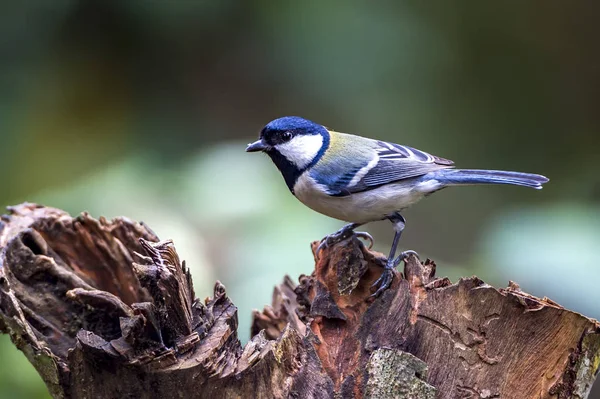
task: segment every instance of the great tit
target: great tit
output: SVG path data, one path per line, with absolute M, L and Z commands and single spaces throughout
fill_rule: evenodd
M 291 193 L 308 207 L 322 214 L 351 223 L 323 239 L 317 251 L 356 234 L 373 241 L 367 233 L 354 233 L 355 228 L 369 222 L 387 219 L 393 223 L 395 233 L 392 245 L 383 273 L 374 285 L 377 289 L 373 296 L 377 296 L 389 287 L 393 278 L 393 269 L 410 254 L 418 255 L 413 251 L 405 251 L 395 258 L 396 249 L 406 222 L 400 212 L 425 197 L 448 186 L 483 184 L 510 184 L 540 189 L 549 179 L 541 175 L 507 171 L 454 169 L 452 161 L 406 146 L 334 131 L 312 121 L 296 116 L 287 116 L 270 121 L 261 131 L 259 140 L 248 145 L 246 152 L 262 151 L 268 155 L 280 171 Z

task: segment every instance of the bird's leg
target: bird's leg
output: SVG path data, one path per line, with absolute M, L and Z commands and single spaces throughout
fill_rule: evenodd
M 351 223 L 344 226 L 336 232 L 326 236 L 321 241 L 316 251 L 316 257 L 319 258 L 320 252 L 324 249 L 332 246 L 354 235 L 360 238 L 370 241 L 369 250 L 373 244 L 373 238 L 369 233 L 365 232 L 354 232 L 354 229 L 362 225 L 362 223 Z
M 400 238 L 405 227 L 406 222 L 403 216 L 398 213 L 396 213 L 388 218 L 393 224 L 394 226 L 395 233 L 390 252 L 383 272 L 380 277 L 371 287 L 377 287 L 376 291 L 371 297 L 377 297 L 391 285 L 394 276 L 393 269 L 402 261 L 412 254 L 418 257 L 418 255 L 415 251 L 409 250 L 403 252 L 396 258 L 394 258 Z

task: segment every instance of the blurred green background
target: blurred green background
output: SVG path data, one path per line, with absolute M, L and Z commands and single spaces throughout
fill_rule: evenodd
M 367 2 L 325 1 L 290 2 L 65 0 L 31 1 L 0 4 L 0 206 L 30 201 L 66 209 L 73 214 L 88 210 L 95 217 L 124 215 L 147 222 L 163 239 L 172 238 L 192 269 L 198 297 L 211 296 L 214 280 L 221 279 L 239 310 L 241 340 L 248 340 L 251 310 L 270 302 L 272 288 L 286 274 L 310 273 L 313 265 L 309 244 L 342 224 L 310 211 L 292 197 L 268 157 L 244 153 L 245 144 L 256 139 L 262 125 L 281 115 L 301 115 L 335 129 L 406 144 L 455 160 L 460 167 L 502 169 L 542 173 L 552 180 L 541 192 L 517 187 L 474 187 L 444 190 L 404 213 L 409 223 L 401 245 L 437 261 L 439 274 L 456 278 L 476 274 L 491 285 L 504 286 L 513 279 L 525 290 L 596 318 L 600 317 L 599 267 L 600 249 L 600 51 L 600 2 L 466 2 Z M 5 336 L 0 336 L 0 398 L 40 398 L 48 395 L 38 375 Z M 369 225 L 379 251 L 387 251 L 393 234 L 388 222 Z

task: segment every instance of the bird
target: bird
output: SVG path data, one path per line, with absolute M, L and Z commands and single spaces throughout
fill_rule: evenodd
M 455 169 L 453 161 L 407 146 L 336 131 L 304 118 L 296 116 L 285 116 L 271 121 L 262 128 L 258 140 L 247 145 L 246 152 L 262 152 L 267 154 L 281 173 L 290 192 L 302 203 L 316 212 L 348 223 L 339 230 L 322 239 L 316 253 L 355 234 L 374 242 L 369 233 L 355 232 L 356 228 L 367 223 L 386 219 L 392 222 L 394 233 L 392 245 L 381 276 L 371 287 L 376 289 L 372 296 L 377 297 L 390 287 L 393 279 L 395 267 L 410 255 L 419 255 L 413 250 L 402 251 L 396 258 L 396 253 L 400 238 L 407 222 L 400 212 L 431 194 L 451 186 L 487 184 L 506 184 L 541 189 L 543 184 L 549 181 L 547 177 L 537 174 L 495 170 Z

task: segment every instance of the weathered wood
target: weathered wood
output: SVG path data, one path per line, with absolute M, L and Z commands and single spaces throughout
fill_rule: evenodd
M 86 214 L 73 218 L 61 211 L 27 203 L 13 208 L 0 221 L 0 330 L 9 333 L 15 345 L 23 351 L 42 376 L 53 396 L 66 398 L 163 397 L 260 397 L 485 398 L 585 398 L 600 365 L 600 324 L 546 299 L 539 299 L 520 291 L 514 282 L 505 289 L 495 289 L 473 276 L 453 284 L 447 279 L 435 279 L 435 263 L 409 258 L 403 274 L 397 273 L 391 288 L 376 299 L 370 298 L 370 287 L 380 274 L 383 256 L 368 250 L 354 237 L 324 251 L 311 276 L 301 276 L 297 287 L 288 276 L 274 291 L 272 305 L 254 314 L 251 342 L 242 347 L 237 337 L 237 310 L 218 281 L 212 297 L 200 302 L 194 295 L 191 277 L 169 240 L 161 242 L 148 227 L 124 218 L 95 220 Z

